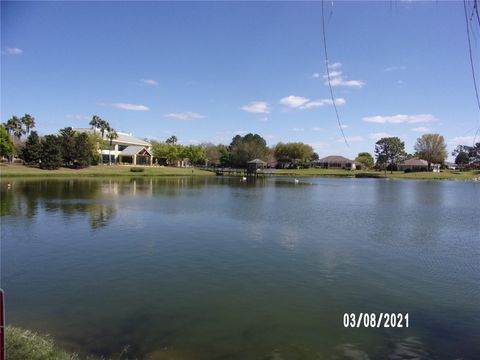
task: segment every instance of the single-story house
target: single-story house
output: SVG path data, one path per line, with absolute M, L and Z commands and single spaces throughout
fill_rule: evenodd
M 101 163 L 123 163 L 127 163 L 135 165 L 153 165 L 153 160 L 152 145 L 147 141 L 136 138 L 130 133 L 117 131 L 118 138 L 112 140 L 112 149 L 107 149 L 99 150 L 101 157 Z M 98 133 L 100 131 L 89 128 L 76 128 L 72 130 L 79 132 L 92 133 Z M 104 139 L 106 143 L 109 143 L 107 130 L 104 134 Z
M 357 166 L 356 161 L 348 159 L 342 156 L 335 155 L 331 155 L 318 160 L 314 160 L 312 163 L 313 166 L 325 169 L 337 169 L 356 170 Z
M 415 158 L 407 160 L 406 160 L 399 164 L 398 166 L 398 170 L 403 171 L 428 171 L 428 163 L 426 160 Z
M 458 166 L 456 166 L 458 165 L 452 162 L 445 162 L 444 164 L 447 169 L 452 170 L 456 170 Z

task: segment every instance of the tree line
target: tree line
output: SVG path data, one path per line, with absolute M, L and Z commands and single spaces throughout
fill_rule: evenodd
M 37 166 L 44 169 L 58 169 L 59 167 L 82 168 L 92 165 L 97 165 L 100 157 L 99 150 L 113 146 L 112 142 L 119 136 L 109 123 L 94 115 L 90 123 L 94 133 L 78 132 L 69 127 L 60 129 L 57 134 L 51 134 L 40 137 L 36 131 L 30 131 L 36 126 L 34 118 L 27 114 L 21 118 L 14 116 L 0 126 L 0 156 L 13 160 L 13 156 L 18 156 L 26 165 Z M 21 137 L 27 135 L 26 140 L 22 142 Z
M 113 149 L 113 141 L 118 138 L 118 134 L 108 122 L 95 115 L 90 122 L 92 133 L 76 132 L 70 127 L 63 128 L 56 134 L 47 135 L 41 138 L 31 129 L 36 126 L 35 118 L 26 113 L 23 117 L 13 116 L 0 127 L 0 156 L 10 158 L 16 155 L 28 165 L 37 166 L 47 169 L 55 169 L 61 166 L 79 168 L 98 164 L 100 156 L 99 149 Z M 300 142 L 279 143 L 269 148 L 265 139 L 258 134 L 249 133 L 243 136 L 235 135 L 229 145 L 206 143 L 195 145 L 179 145 L 177 136 L 171 136 L 163 142 L 151 140 L 153 156 L 159 164 L 176 166 L 179 161 L 186 161 L 193 165 L 200 165 L 228 167 L 245 167 L 247 162 L 254 159 L 261 159 L 271 166 L 300 168 L 311 166 L 313 161 L 319 158 L 310 145 Z M 444 164 L 448 154 L 443 136 L 436 134 L 424 134 L 416 140 L 413 154 L 408 154 L 405 150 L 405 144 L 399 137 L 383 137 L 375 143 L 374 156 L 367 152 L 360 152 L 355 160 L 361 167 L 395 171 L 401 162 L 413 158 L 419 158 L 427 161 L 429 170 L 432 164 Z M 480 141 L 473 146 L 459 145 L 452 153 L 458 166 L 467 169 L 480 168 Z M 26 141 L 21 142 L 22 136 L 27 136 Z M 108 161 L 112 163 L 112 158 Z
M 237 135 L 234 137 L 229 145 L 219 144 L 205 143 L 198 145 L 191 145 L 185 146 L 177 144 L 177 140 L 176 136 L 172 136 L 164 142 L 159 142 L 151 140 L 153 153 L 154 157 L 159 161 L 165 164 L 174 164 L 178 161 L 186 160 L 195 165 L 204 165 L 216 167 L 245 167 L 247 162 L 254 159 L 260 159 L 271 165 L 275 161 L 298 167 L 308 167 L 312 160 L 318 159 L 318 154 L 316 154 L 311 146 L 300 142 L 290 143 L 280 143 L 272 148 L 268 147 L 265 139 L 257 134 L 250 133 L 243 136 Z

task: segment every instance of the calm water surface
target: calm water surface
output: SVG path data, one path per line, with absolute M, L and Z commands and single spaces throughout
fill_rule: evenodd
M 129 358 L 158 359 L 476 359 L 480 353 L 480 184 L 471 182 L 442 182 L 360 179 L 306 179 L 295 185 L 292 179 L 270 179 L 241 183 L 238 178 L 172 178 L 168 179 L 74 180 L 13 180 L 11 189 L 1 182 L 2 285 L 7 295 L 7 321 L 12 324 L 52 334 L 64 348 L 87 354 L 117 356 L 126 345 Z M 410 327 L 399 329 L 347 329 L 342 326 L 344 312 L 409 312 Z

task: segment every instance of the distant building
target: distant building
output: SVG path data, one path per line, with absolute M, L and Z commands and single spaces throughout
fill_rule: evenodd
M 325 169 L 339 169 L 352 170 L 356 170 L 357 166 L 356 161 L 348 159 L 342 156 L 335 155 L 331 155 L 314 161 L 312 163 L 313 166 Z
M 397 166 L 400 171 L 428 171 L 428 163 L 426 160 L 415 158 L 407 160 L 406 160 L 401 163 Z
M 444 164 L 447 169 L 452 170 L 456 170 L 458 166 L 457 165 L 457 164 L 450 162 L 445 162 Z
M 101 163 L 125 163 L 136 165 L 153 165 L 153 160 L 152 145 L 148 142 L 134 137 L 131 133 L 121 132 L 117 132 L 118 138 L 112 140 L 112 149 L 99 150 L 101 157 Z M 100 134 L 98 130 L 94 130 L 90 128 L 77 128 L 72 130 L 79 132 L 92 133 Z M 108 132 L 104 132 L 104 138 L 106 145 L 110 142 L 107 137 Z

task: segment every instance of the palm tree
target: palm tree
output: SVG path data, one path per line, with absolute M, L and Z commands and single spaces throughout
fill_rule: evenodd
M 106 131 L 108 132 L 110 128 L 108 121 L 100 120 L 100 122 L 99 126 L 102 137 L 102 139 L 104 139 L 104 135 Z
M 92 119 L 89 124 L 91 126 L 95 133 L 98 128 L 99 128 L 102 121 L 103 121 L 99 116 L 95 115 L 93 115 Z
M 27 135 L 29 134 L 31 129 L 35 127 L 35 118 L 28 114 L 25 114 L 20 120 L 23 125 L 25 125 Z
M 174 135 L 173 135 L 165 141 L 167 142 L 165 143 L 175 145 L 178 140 L 176 136 Z
M 12 119 L 14 118 L 14 122 L 13 135 L 15 137 L 20 141 L 21 137 L 26 133 L 25 129 L 23 127 L 22 120 L 15 116 Z
M 112 164 L 111 157 L 111 153 L 113 150 L 113 140 L 118 138 L 118 134 L 117 133 L 113 128 L 109 128 L 108 131 L 107 137 L 110 141 L 110 147 L 111 149 L 109 158 L 110 162 L 110 166 Z
M 20 121 L 18 117 L 14 115 L 12 118 L 8 119 L 6 123 L 4 123 L 4 127 L 7 131 L 7 133 L 13 137 L 14 132 L 16 128 L 17 128 Z

